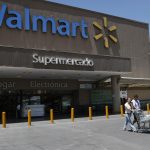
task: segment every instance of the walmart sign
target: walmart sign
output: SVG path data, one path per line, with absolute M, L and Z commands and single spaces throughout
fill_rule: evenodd
M 89 38 L 87 30 L 88 30 L 88 26 L 85 20 L 83 19 L 82 18 L 80 22 L 69 21 L 65 19 L 56 19 L 52 17 L 47 17 L 39 15 L 31 15 L 30 10 L 29 8 L 24 8 L 24 15 L 21 15 L 23 14 L 19 12 L 14 10 L 8 10 L 8 8 L 7 4 L 3 3 L 0 10 L 0 26 L 1 28 L 4 23 L 8 28 L 14 29 L 18 29 L 21 30 L 37 32 L 39 29 L 43 31 L 41 32 L 47 33 L 58 34 L 62 36 L 75 37 L 77 36 L 77 31 L 80 32 L 81 36 L 83 39 L 87 39 Z M 100 41 L 100 44 L 104 44 L 105 49 L 110 47 L 110 42 L 109 44 L 110 39 L 113 43 L 118 43 L 118 39 L 114 33 L 116 33 L 117 29 L 117 26 L 113 25 L 110 25 L 109 26 L 107 17 L 103 17 L 103 21 L 102 25 L 98 22 L 94 21 L 93 24 L 94 29 L 97 30 L 97 34 L 96 31 L 94 37 L 95 41 Z M 39 26 L 39 21 L 41 24 L 40 28 Z
M 83 19 L 79 22 L 70 22 L 64 19 L 60 19 L 56 20 L 55 18 L 51 17 L 45 17 L 40 15 L 36 16 L 36 15 L 31 16 L 29 8 L 25 8 L 24 11 L 24 18 L 20 12 L 13 10 L 8 10 L 8 8 L 7 4 L 2 4 L 0 12 L 0 26 L 1 28 L 3 24 L 6 24 L 8 28 L 15 29 L 30 31 L 30 30 L 36 32 L 39 30 L 38 24 L 39 20 L 42 24 L 42 32 L 47 33 L 45 32 L 50 32 L 53 34 L 58 34 L 62 36 L 67 36 L 76 37 L 77 35 L 77 30 L 81 32 L 81 34 L 82 38 L 87 39 L 88 37 L 87 30 L 88 26 L 84 19 Z M 48 24 L 51 24 L 51 28 L 48 27 Z

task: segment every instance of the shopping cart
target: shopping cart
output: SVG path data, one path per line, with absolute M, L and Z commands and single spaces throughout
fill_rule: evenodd
M 144 110 L 137 110 L 133 113 L 136 115 L 137 121 L 139 123 L 140 127 L 138 130 L 138 132 L 150 132 L 150 115 L 145 115 L 143 111 Z

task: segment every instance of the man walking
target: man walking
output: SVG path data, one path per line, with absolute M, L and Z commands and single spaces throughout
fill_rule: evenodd
M 140 127 L 140 125 L 137 115 L 138 110 L 142 109 L 141 108 L 141 107 L 138 95 L 136 95 L 138 94 L 134 95 L 134 99 L 130 102 L 132 102 L 132 106 L 134 111 L 133 112 L 134 117 L 133 124 L 136 123 L 137 123 L 139 129 Z

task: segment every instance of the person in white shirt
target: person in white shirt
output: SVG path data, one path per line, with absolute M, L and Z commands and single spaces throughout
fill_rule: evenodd
M 133 105 L 133 109 L 140 110 L 141 108 L 140 102 L 138 98 L 139 98 L 138 95 L 134 95 L 134 99 L 131 101 Z
M 128 98 L 128 99 L 124 106 L 125 106 L 125 121 L 123 129 L 125 131 L 127 128 L 128 123 L 129 125 L 134 132 L 136 132 L 137 131 L 133 124 L 132 125 L 131 119 L 132 109 L 131 102 L 131 98 Z
M 138 95 L 134 95 L 134 99 L 130 102 L 132 102 L 132 106 L 134 111 L 133 110 L 134 121 L 133 119 L 133 124 L 137 123 L 138 127 L 139 128 L 140 128 L 140 124 L 137 117 L 137 111 L 141 109 L 141 107 Z

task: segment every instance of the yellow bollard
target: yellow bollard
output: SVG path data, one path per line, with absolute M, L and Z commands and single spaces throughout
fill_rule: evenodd
M 149 115 L 150 111 L 150 107 L 148 103 L 147 105 L 147 112 Z
M 123 109 L 123 105 L 120 105 L 120 107 L 121 117 L 124 117 Z
M 31 110 L 28 110 L 28 127 L 32 126 L 31 125 Z
M 92 107 L 89 107 L 89 120 L 92 120 Z
M 71 121 L 74 122 L 74 108 L 71 108 Z
M 53 109 L 50 109 L 50 121 L 52 125 L 54 122 L 54 118 Z
M 6 112 L 2 112 L 2 128 L 6 128 Z
M 109 116 L 108 106 L 105 106 L 106 117 L 108 120 Z

